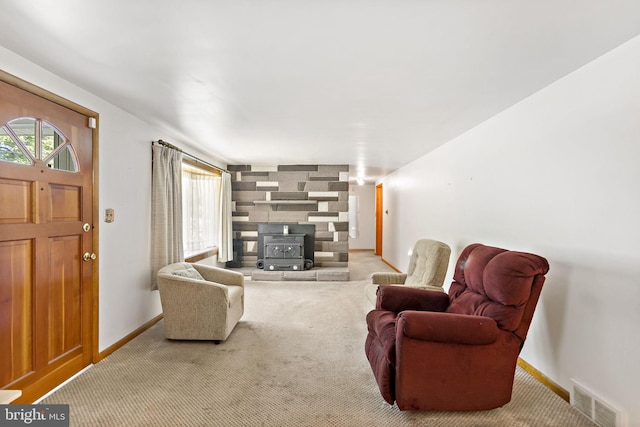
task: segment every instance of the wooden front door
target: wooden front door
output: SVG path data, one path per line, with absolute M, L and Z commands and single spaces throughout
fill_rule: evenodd
M 93 239 L 93 185 L 92 130 L 88 126 L 88 117 L 4 82 L 0 83 L 0 389 L 20 389 L 24 395 L 15 403 L 30 403 L 92 362 L 93 351 Z
M 382 256 L 382 244 L 383 208 L 383 189 L 382 184 L 378 184 L 375 189 L 376 207 L 375 217 L 376 219 L 376 234 L 375 255 Z

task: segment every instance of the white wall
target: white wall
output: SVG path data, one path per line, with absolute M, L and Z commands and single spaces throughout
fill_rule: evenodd
M 638 37 L 382 180 L 384 209 L 390 210 L 383 223 L 383 258 L 398 267 L 405 268 L 407 254 L 417 235 L 449 242 L 453 252 L 447 283 L 451 281 L 453 264 L 465 245 L 476 242 L 540 254 L 548 259 L 551 267 L 522 357 L 569 392 L 572 388 L 570 378 L 577 380 L 598 396 L 627 414 L 629 425 L 640 425 L 640 410 L 636 402 L 640 394 L 640 365 L 636 362 L 640 351 L 640 165 L 640 37 Z
M 358 209 L 356 214 L 358 227 L 358 236 L 355 238 L 349 236 L 349 249 L 366 249 L 375 250 L 375 185 L 349 185 L 349 197 L 354 196 L 358 197 Z
M 158 292 L 149 290 L 150 274 L 150 242 L 151 140 L 163 139 L 179 145 L 179 141 L 105 101 L 61 79 L 10 51 L 0 46 L 0 62 L 2 70 L 99 113 L 99 207 L 100 217 L 95 219 L 99 229 L 99 350 L 102 351 L 161 313 Z M 115 209 L 115 223 L 104 223 L 104 211 L 107 207 Z

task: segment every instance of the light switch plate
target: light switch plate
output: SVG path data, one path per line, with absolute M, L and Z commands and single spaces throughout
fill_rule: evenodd
M 105 209 L 105 221 L 106 223 L 110 223 L 114 222 L 115 218 L 115 214 L 114 209 L 108 208 L 109 209 Z

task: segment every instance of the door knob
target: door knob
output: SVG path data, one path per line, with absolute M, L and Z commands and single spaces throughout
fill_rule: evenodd
M 95 260 L 97 257 L 95 253 L 91 253 L 87 252 L 83 254 L 83 259 L 84 261 Z

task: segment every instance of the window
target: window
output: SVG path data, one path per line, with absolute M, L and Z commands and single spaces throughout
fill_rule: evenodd
M 184 160 L 182 166 L 182 194 L 184 255 L 186 259 L 214 250 L 218 246 L 219 238 L 218 224 L 219 224 L 221 178 L 218 173 L 201 167 L 196 163 L 189 160 Z
M 29 117 L 21 117 L 4 124 L 0 128 L 0 160 L 15 163 L 27 165 L 33 165 L 38 161 L 42 161 L 50 168 L 65 171 L 74 172 L 78 171 L 76 155 L 71 145 L 60 131 L 51 124 L 43 120 Z

